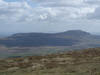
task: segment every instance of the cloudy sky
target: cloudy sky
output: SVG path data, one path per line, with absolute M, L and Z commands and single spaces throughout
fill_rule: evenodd
M 78 29 L 87 31 L 92 32 L 100 32 L 100 0 L 0 0 L 0 33 L 7 33 L 30 32 L 60 32 L 68 30 L 76 30 Z

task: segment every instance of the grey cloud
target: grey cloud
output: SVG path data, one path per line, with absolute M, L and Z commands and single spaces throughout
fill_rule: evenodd
M 89 24 L 91 24 L 98 26 L 97 23 L 94 22 L 94 24 L 92 18 L 99 19 L 100 15 L 100 8 L 96 8 L 99 7 L 100 5 L 97 3 L 100 3 L 96 0 L 95 0 L 95 3 L 93 3 L 94 1 L 92 0 L 74 0 L 32 0 L 34 1 L 26 0 L 17 2 L 6 2 L 2 0 L 0 0 L 1 1 L 0 4 L 0 24 L 2 24 L 2 27 L 0 28 L 4 28 L 10 32 L 11 31 L 15 32 L 22 31 L 22 32 L 29 31 L 39 31 L 43 32 L 56 31 L 60 31 L 70 29 L 77 29 L 77 28 L 89 30 L 85 28 L 87 28 Z M 33 6 L 30 5 L 30 2 L 33 2 Z M 37 4 L 35 7 L 35 3 Z M 28 3 L 26 2 L 29 1 Z M 89 22 L 87 21 L 90 20 Z M 96 9 L 96 12 L 95 10 Z M 12 28 L 9 28 L 10 27 Z M 2 30 L 3 32 L 3 29 Z
M 100 0 L 85 0 L 86 3 L 93 4 L 100 4 Z
M 21 22 L 22 20 L 26 22 L 26 20 L 36 20 L 36 18 L 38 22 L 39 17 L 40 15 L 40 19 L 42 15 L 47 14 L 46 18 L 47 16 L 47 20 L 48 18 L 51 19 L 55 17 L 57 19 L 56 17 L 60 17 L 62 20 L 64 16 L 65 18 L 66 19 L 83 17 L 87 14 L 92 12 L 90 11 L 96 7 L 92 7 L 91 9 L 91 6 L 85 6 L 84 1 L 82 0 L 77 0 L 77 2 L 74 0 L 69 0 L 65 1 L 65 0 L 60 1 L 54 0 L 45 0 L 47 1 L 41 0 L 37 0 L 38 4 L 40 4 L 40 6 L 39 7 L 35 7 L 31 8 L 30 5 L 29 5 L 25 2 L 13 2 L 9 3 L 4 6 L 0 6 L 4 8 L 2 9 L 0 9 L 1 10 L 0 15 L 5 15 L 7 19 L 10 15 L 11 20 L 13 19 L 14 21 L 14 19 L 19 21 Z M 7 3 L 6 1 L 5 3 Z
M 39 3 L 40 3 L 40 5 L 44 6 L 57 7 L 63 7 L 67 6 L 65 7 L 70 6 L 79 6 L 80 4 L 80 6 L 84 5 L 83 0 L 76 0 L 78 1 L 72 0 L 59 0 L 61 1 L 55 0 L 44 0 L 46 1 L 42 0 L 35 0 L 36 1 Z M 35 1 L 33 0 L 33 2 Z
M 95 11 L 94 13 L 90 14 L 88 14 L 88 18 L 91 19 L 100 19 L 100 7 L 98 7 Z

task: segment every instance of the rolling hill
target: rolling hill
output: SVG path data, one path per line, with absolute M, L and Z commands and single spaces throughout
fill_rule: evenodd
M 91 48 L 100 47 L 100 36 L 90 34 L 90 33 L 84 31 L 78 30 L 71 30 L 69 31 L 57 33 L 20 33 L 14 34 L 8 37 L 0 39 L 0 57 L 9 57 L 16 56 L 14 57 L 19 56 L 35 55 L 42 55 L 54 53 L 63 52 L 70 50 L 74 50 L 81 49 Z
M 88 33 L 80 30 L 70 30 L 70 31 L 58 33 L 51 34 L 47 33 L 21 33 L 15 34 L 11 36 L 0 40 L 0 44 L 2 45 L 9 46 L 14 46 L 12 47 L 17 46 L 27 47 L 30 46 L 70 46 L 80 43 L 82 39 L 83 39 L 87 37 L 87 38 L 92 35 Z

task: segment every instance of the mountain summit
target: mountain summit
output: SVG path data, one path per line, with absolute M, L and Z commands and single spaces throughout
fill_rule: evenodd
M 87 32 L 79 30 L 72 30 L 68 31 L 59 33 L 51 33 L 53 34 L 49 33 L 18 33 L 6 38 L 0 40 L 0 45 L 11 46 L 11 47 L 14 46 L 23 46 L 25 47 L 30 46 L 28 47 L 33 46 L 69 46 L 78 45 L 84 42 L 85 40 L 87 42 L 89 39 L 89 42 L 95 39 L 91 37 L 88 37 L 92 35 L 91 34 Z
M 92 35 L 90 33 L 80 30 L 70 30 L 68 31 L 60 33 L 63 34 L 68 35 L 79 36 L 83 36 Z

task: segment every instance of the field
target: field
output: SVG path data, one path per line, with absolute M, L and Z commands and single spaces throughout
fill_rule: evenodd
M 87 49 L 79 51 L 70 51 L 65 53 L 53 54 L 42 56 L 32 56 L 20 57 L 12 58 L 0 59 L 0 75 L 100 75 L 100 48 L 89 48 L 91 49 Z

